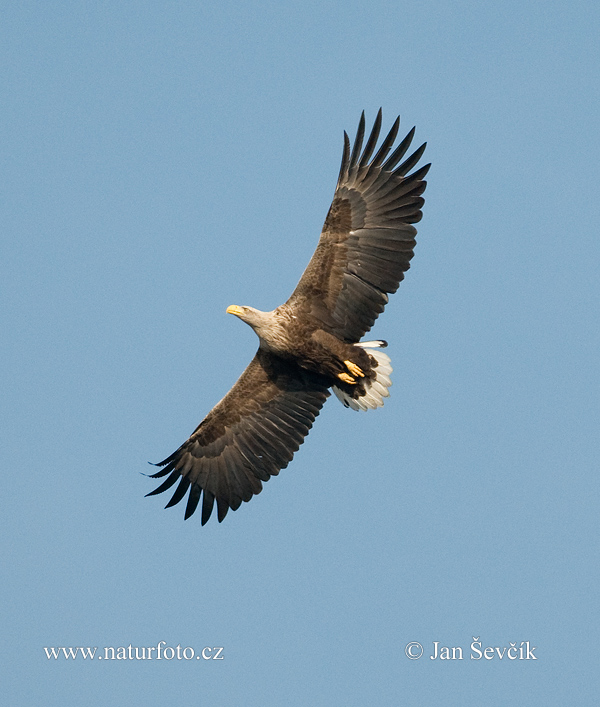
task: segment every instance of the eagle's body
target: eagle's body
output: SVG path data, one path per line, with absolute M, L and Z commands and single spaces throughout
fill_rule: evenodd
M 416 231 L 412 224 L 420 220 L 427 165 L 406 177 L 421 157 L 425 144 L 397 167 L 409 147 L 414 129 L 388 158 L 398 131 L 398 118 L 372 160 L 381 125 L 381 110 L 362 154 L 364 119 L 362 115 L 352 154 L 347 134 L 336 191 L 315 253 L 289 301 L 269 313 L 246 307 L 231 306 L 227 310 L 252 326 L 260 341 L 258 352 L 232 389 L 213 409 L 179 450 L 158 465 L 165 467 L 152 478 L 170 475 L 151 495 L 168 489 L 179 480 L 179 484 L 167 507 L 178 503 L 190 488 L 185 518 L 194 513 L 203 492 L 202 525 L 209 519 L 216 498 L 219 520 L 263 489 L 261 484 L 287 465 L 303 441 L 332 388 L 344 405 L 364 410 L 381 406 L 391 384 L 389 358 L 379 350 L 386 342 L 359 342 L 388 302 L 388 293 L 395 292 L 413 255 Z
M 260 340 L 260 348 L 264 351 L 307 369 L 330 377 L 335 381 L 339 374 L 345 372 L 347 367 L 345 362 L 349 360 L 363 369 L 366 373 L 370 373 L 371 365 L 370 357 L 364 350 L 342 340 L 326 331 L 318 320 L 307 311 L 285 304 L 270 312 L 264 312 L 248 307 L 230 306 L 227 311 L 239 317 L 253 328 Z

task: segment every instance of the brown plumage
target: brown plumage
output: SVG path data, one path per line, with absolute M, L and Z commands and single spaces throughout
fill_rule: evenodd
M 414 128 L 390 155 L 399 127 L 399 117 L 373 157 L 381 126 L 381 109 L 363 151 L 365 121 L 363 112 L 351 153 L 348 136 L 344 132 L 344 150 L 336 191 L 315 252 L 289 300 L 272 312 L 261 312 L 250 307 L 230 306 L 227 311 L 247 322 L 259 336 L 260 345 L 256 355 L 229 393 L 214 407 L 179 450 L 157 465 L 164 467 L 151 478 L 168 477 L 150 496 L 160 493 L 179 483 L 167 507 L 177 504 L 189 490 L 185 519 L 194 513 L 202 496 L 202 525 L 209 519 L 216 499 L 219 520 L 263 489 L 261 484 L 287 466 L 304 439 L 332 389 L 344 404 L 358 410 L 379 407 L 389 392 L 389 358 L 379 350 L 386 342 L 359 342 L 383 310 L 389 294 L 395 292 L 413 255 L 416 231 L 413 225 L 421 219 L 425 178 L 429 164 L 410 174 L 423 154 L 425 143 L 401 164 L 413 138 Z

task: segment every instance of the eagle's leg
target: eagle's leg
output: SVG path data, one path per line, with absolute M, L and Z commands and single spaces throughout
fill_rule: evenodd
M 356 384 L 356 380 L 345 372 L 337 373 L 337 377 L 344 382 L 348 384 L 354 385 Z
M 344 363 L 351 374 L 355 377 L 364 377 L 365 375 L 361 368 L 350 360 L 345 360 Z

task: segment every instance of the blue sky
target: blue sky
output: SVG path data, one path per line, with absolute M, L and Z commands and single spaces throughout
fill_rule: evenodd
M 4 9 L 1 34 L 3 108 L 0 117 L 3 169 L 0 375 L 5 489 L 2 523 L 4 691 L 12 705 L 199 704 L 205 705 L 594 704 L 597 698 L 598 572 L 598 309 L 599 16 L 597 4 L 582 2 L 128 2 L 48 2 L 15 2 Z M 184 523 L 182 506 L 163 511 L 167 497 L 143 498 L 156 485 L 142 475 L 176 448 L 231 386 L 254 353 L 258 341 L 251 329 L 224 311 L 232 302 L 270 310 L 288 298 L 315 247 L 337 178 L 344 129 L 353 134 L 363 108 L 370 122 L 382 105 L 385 130 L 400 113 L 404 132 L 417 125 L 416 145 L 428 140 L 426 159 L 433 163 L 413 266 L 372 333 L 388 340 L 394 371 L 393 395 L 382 410 L 359 415 L 330 399 L 293 463 L 247 505 L 202 529 L 198 514 Z M 148 647 L 223 647 L 223 660 L 47 660 L 43 647 Z M 484 649 L 529 641 L 538 660 L 470 659 L 475 637 Z M 463 660 L 430 660 L 435 645 L 463 648 Z M 408 642 L 424 645 L 420 661 L 405 657 Z

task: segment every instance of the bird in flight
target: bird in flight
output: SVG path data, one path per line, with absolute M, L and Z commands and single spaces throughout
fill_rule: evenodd
M 230 391 L 208 414 L 185 443 L 157 466 L 162 467 L 152 478 L 168 477 L 148 496 L 163 492 L 180 482 L 166 508 L 179 503 L 189 490 L 185 519 L 193 515 L 202 497 L 201 525 L 209 520 L 216 500 L 218 521 L 222 521 L 230 508 L 234 511 L 262 490 L 262 484 L 290 463 L 332 390 L 344 405 L 358 411 L 382 407 L 384 398 L 389 396 L 391 366 L 389 357 L 381 350 L 387 345 L 385 341 L 359 341 L 372 326 L 405 275 L 414 252 L 416 230 L 413 224 L 421 220 L 428 164 L 411 173 L 425 151 L 425 143 L 402 162 L 410 146 L 415 128 L 393 150 L 399 128 L 399 117 L 376 151 L 382 120 L 381 108 L 363 150 L 366 120 L 362 112 L 353 148 L 345 131 L 342 161 L 335 193 L 315 252 L 289 300 L 269 313 L 246 306 L 231 305 L 226 311 L 252 326 L 260 341 L 257 353 Z

